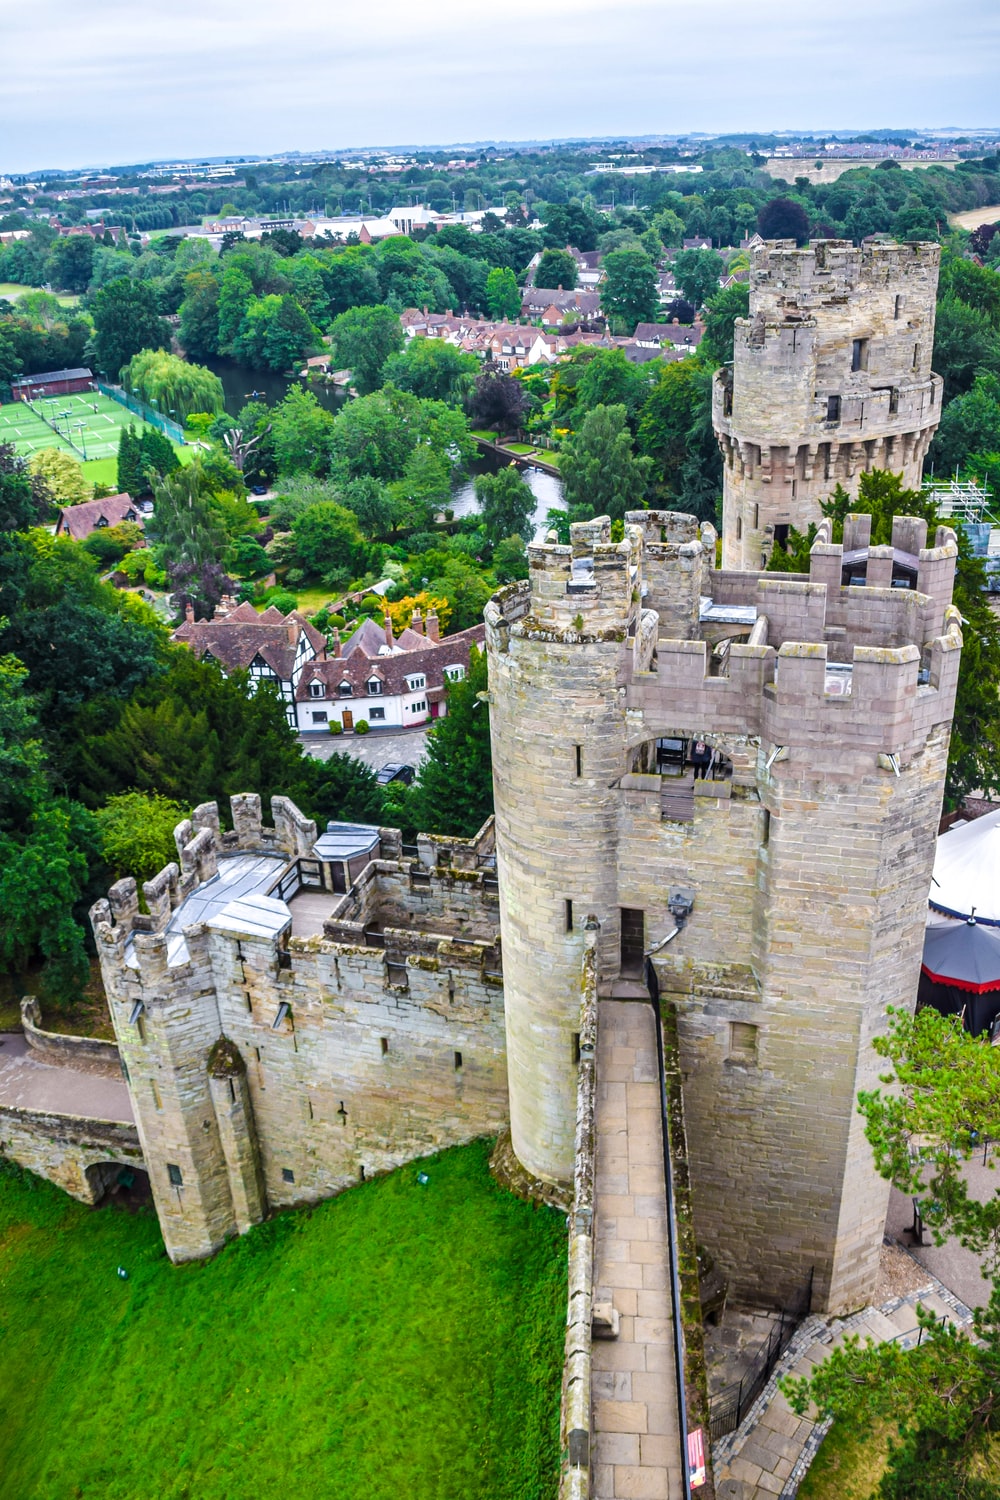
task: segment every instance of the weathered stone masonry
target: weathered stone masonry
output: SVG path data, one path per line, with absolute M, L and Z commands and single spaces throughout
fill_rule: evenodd
M 875 467 L 901 473 L 907 487 L 919 487 L 923 461 L 940 418 L 941 380 L 930 371 L 940 251 L 936 244 L 867 243 L 858 249 L 848 241 L 820 240 L 798 250 L 792 241 L 770 242 L 754 250 L 750 284 L 750 317 L 736 321 L 733 365 L 716 373 L 713 389 L 713 421 L 724 463 L 723 560 L 726 568 L 762 568 L 780 530 L 792 525 L 804 533 L 837 483 L 856 496 L 861 473 Z
M 317 1199 L 443 1146 L 500 1130 L 507 1118 L 507 1099 L 495 877 L 487 864 L 491 826 L 472 842 L 421 839 L 420 858 L 403 859 L 397 831 L 381 830 L 381 847 L 344 896 L 315 886 L 282 899 L 272 892 L 311 852 L 317 832 L 286 799 L 272 798 L 273 829 L 262 826 L 259 797 L 233 799 L 233 833 L 221 833 L 216 805 L 202 805 L 178 831 L 179 862 L 144 887 L 151 916 L 139 914 L 134 882 L 121 881 L 92 913 L 108 998 L 167 1249 L 174 1261 L 203 1256 L 262 1217 L 268 1208 Z M 257 858 L 269 887 L 179 931 L 173 916 Z
M 676 1003 L 697 1229 L 743 1298 L 769 1298 L 796 1287 L 815 1266 L 817 1303 L 836 1308 L 862 1303 L 874 1278 L 888 1190 L 874 1174 L 855 1108 L 856 1091 L 875 1077 L 869 1038 L 884 1025 L 885 1005 L 912 1006 L 961 644 L 957 614 L 950 604 L 956 545 L 945 529 L 928 548 L 919 522 L 900 517 L 894 543 L 920 555 L 916 591 L 882 587 L 884 560 L 872 549 L 867 587 L 842 587 L 842 550 L 821 527 L 808 577 L 716 571 L 711 528 L 702 542 L 693 519 L 649 512 L 629 515 L 623 543 L 609 543 L 607 520 L 572 527 L 572 545 L 530 547 L 531 580 L 504 590 L 487 608 L 512 1140 L 520 1160 L 535 1175 L 553 1182 L 572 1178 L 583 915 L 594 912 L 601 923 L 597 949 L 601 992 L 611 993 L 628 957 L 625 927 L 641 923 L 642 948 L 653 953 L 662 992 Z M 658 775 L 657 741 L 706 740 L 723 758 L 713 780 Z M 692 892 L 694 909 L 679 933 L 667 903 L 672 892 Z M 847 545 L 865 546 L 867 517 L 849 520 Z

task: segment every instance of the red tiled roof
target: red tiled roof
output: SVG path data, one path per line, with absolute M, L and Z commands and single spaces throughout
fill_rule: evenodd
M 304 668 L 295 696 L 300 701 L 310 698 L 309 682 L 322 681 L 329 699 L 337 699 L 341 682 L 349 682 L 355 697 L 366 697 L 368 680 L 374 677 L 383 682 L 383 696 L 394 696 L 408 691 L 405 679 L 415 674 L 424 674 L 428 690 L 444 686 L 444 667 L 455 665 L 469 666 L 471 645 L 482 648 L 485 638 L 485 624 L 480 624 L 435 642 L 410 629 L 404 630 L 396 643 L 397 649 L 393 654 L 379 655 L 378 648 L 369 652 L 358 638 L 364 634 L 364 642 L 374 641 L 370 626 L 382 645 L 386 645 L 384 633 L 373 621 L 367 619 L 344 646 L 344 655 L 310 663 Z M 410 639 L 419 644 L 410 645 Z
M 210 656 L 226 670 L 247 669 L 258 655 L 284 681 L 290 681 L 301 634 L 305 634 L 317 655 L 325 654 L 325 637 L 298 612 L 292 612 L 286 617 L 273 605 L 259 615 L 248 602 L 211 621 L 187 621 L 173 632 L 172 639 L 188 645 L 199 659 Z
M 101 525 L 113 526 L 127 520 L 143 525 L 141 514 L 128 493 L 124 492 L 73 506 L 61 507 L 56 529 L 56 535 L 66 534 L 79 541 L 83 540 Z

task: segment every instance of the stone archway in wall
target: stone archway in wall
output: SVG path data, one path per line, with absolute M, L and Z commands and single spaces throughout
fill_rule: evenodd
M 146 1170 L 132 1162 L 108 1160 L 95 1163 L 85 1168 L 85 1177 L 91 1192 L 93 1205 L 97 1208 L 115 1204 L 133 1211 L 144 1204 L 152 1203 L 152 1192 L 149 1176 Z

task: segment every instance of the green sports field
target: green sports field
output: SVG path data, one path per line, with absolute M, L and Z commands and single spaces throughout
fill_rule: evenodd
M 0 410 L 0 441 L 13 442 L 19 454 L 25 457 L 42 448 L 58 448 L 89 460 L 113 457 L 117 455 L 121 430 L 130 423 L 141 427 L 141 420 L 125 407 L 98 392 L 36 399 L 31 405 L 20 401 L 4 405 Z

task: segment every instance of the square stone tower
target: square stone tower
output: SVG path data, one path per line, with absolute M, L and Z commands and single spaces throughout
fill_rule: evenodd
M 898 517 L 894 544 L 918 563 L 913 588 L 892 587 L 889 548 L 868 548 L 869 517 L 849 517 L 844 546 L 832 544 L 823 521 L 806 576 L 714 570 L 714 532 L 677 513 L 640 512 L 627 516 L 625 541 L 613 545 L 607 519 L 572 527 L 572 545 L 532 545 L 529 580 L 496 594 L 486 610 L 512 1142 L 522 1164 L 543 1180 L 566 1180 L 572 1174 L 575 1064 L 585 919 L 598 917 L 599 991 L 608 997 L 633 994 L 649 954 L 665 1001 L 676 1006 L 697 1230 L 744 1299 L 789 1295 L 815 1270 L 814 1306 L 838 1310 L 862 1304 L 874 1288 L 889 1188 L 874 1173 L 855 1100 L 878 1076 L 870 1039 L 886 1025 L 886 1006 L 913 1007 L 962 641 L 951 593 L 957 546 L 944 527 L 928 547 L 924 522 Z M 859 554 L 868 556 L 865 586 L 847 582 Z M 694 899 L 686 922 L 675 916 L 679 891 Z
M 750 317 L 736 321 L 733 365 L 717 371 L 713 388 L 713 421 L 724 462 L 723 562 L 726 567 L 761 568 L 790 525 L 802 531 L 821 517 L 819 507 L 838 483 L 855 496 L 861 472 L 876 468 L 902 473 L 905 485 L 919 488 L 923 460 L 940 418 L 941 380 L 930 371 L 940 253 L 937 244 L 867 243 L 858 248 L 848 241 L 818 240 L 799 250 L 792 241 L 769 242 L 754 250 L 750 284 Z

